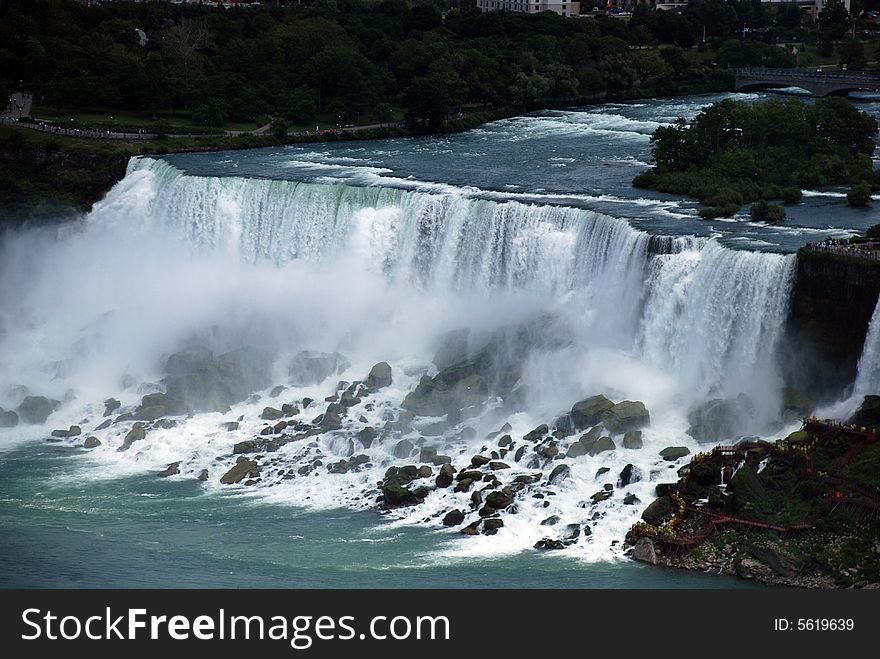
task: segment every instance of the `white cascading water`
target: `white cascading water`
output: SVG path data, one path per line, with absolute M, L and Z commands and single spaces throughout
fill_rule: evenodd
M 659 460 L 658 451 L 670 445 L 699 446 L 685 434 L 687 410 L 700 401 L 747 392 L 767 422 L 778 416 L 780 383 L 776 370 L 776 349 L 785 321 L 794 268 L 793 256 L 728 250 L 710 239 L 654 238 L 621 220 L 582 209 L 490 199 L 478 191 L 446 189 L 441 193 L 339 184 L 188 176 L 160 159 L 132 159 L 127 175 L 80 224 L 62 230 L 28 230 L 6 236 L 0 261 L 0 374 L 0 406 L 14 407 L 25 389 L 66 402 L 47 422 L 52 428 L 77 423 L 104 442 L 83 459 L 87 475 L 102 477 L 156 470 L 179 460 L 182 479 L 209 469 L 208 491 L 221 488 L 218 476 L 235 461 L 231 444 L 252 438 L 263 425 L 258 416 L 264 405 L 333 394 L 337 379 L 362 380 L 374 362 L 392 364 L 393 384 L 350 411 L 343 430 L 286 445 L 274 455 L 291 468 L 322 455 L 329 461 L 366 451 L 374 467 L 344 474 L 312 473 L 309 477 L 273 478 L 268 471 L 260 486 L 243 489 L 274 501 L 321 508 L 373 506 L 376 484 L 389 465 L 406 463 L 390 455 L 394 442 L 352 447 L 348 439 L 364 426 L 382 427 L 423 374 L 436 371 L 431 362 L 440 334 L 464 327 L 489 331 L 542 318 L 554 339 L 522 352 L 524 407 L 506 415 L 495 409 L 466 422 L 478 432 L 472 440 L 455 433 L 432 440 L 461 467 L 488 444 L 484 437 L 507 420 L 515 440 L 590 394 L 644 401 L 653 417 L 641 448 L 570 459 L 571 476 L 551 498 L 523 500 L 498 535 L 463 538 L 449 552 L 461 555 L 523 551 L 549 533 L 539 522 L 555 514 L 562 522 L 589 523 L 594 531 L 564 551 L 587 560 L 605 560 L 620 550 L 619 541 L 653 495 L 655 483 L 672 479 L 676 465 Z M 286 363 L 301 349 L 343 353 L 352 366 L 315 387 L 288 387 L 282 399 L 237 404 L 229 414 L 196 414 L 173 429 L 154 429 L 129 452 L 116 451 L 128 426 L 91 431 L 101 420 L 102 400 L 114 395 L 129 409 L 146 393 L 159 390 L 167 355 L 195 343 L 219 352 L 256 344 L 276 354 L 274 382 L 288 385 Z M 433 491 L 423 504 L 394 512 L 398 524 L 427 523 L 441 529 L 438 516 L 455 507 L 468 511 L 470 494 Z M 641 503 L 624 505 L 622 492 L 592 508 L 589 499 L 630 463 L 643 478 L 625 489 Z M 511 477 L 551 468 L 509 458 Z M 19 426 L 13 436 L 22 440 L 46 437 L 46 427 Z M 219 430 L 221 422 L 242 416 L 238 432 Z M 324 410 L 311 407 L 300 415 L 305 422 Z
M 878 300 L 873 313 L 865 340 L 862 354 L 858 363 L 857 375 L 853 390 L 853 400 L 855 404 L 860 403 L 863 396 L 871 394 L 875 395 L 880 393 L 880 300 Z

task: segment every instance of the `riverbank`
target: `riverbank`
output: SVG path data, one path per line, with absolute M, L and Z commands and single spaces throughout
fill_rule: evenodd
M 868 395 L 855 415 L 844 424 L 809 419 L 801 430 L 775 442 L 749 441 L 730 446 L 720 446 L 699 455 L 679 471 L 680 481 L 656 486 L 659 497 L 645 509 L 641 519 L 626 536 L 637 561 L 694 571 L 732 575 L 761 583 L 811 588 L 880 588 L 880 442 L 880 397 Z
M 0 126 L 0 191 L 9 215 L 18 219 L 57 215 L 59 207 L 75 211 L 86 211 L 124 176 L 127 160 L 138 155 L 241 150 L 308 143 L 369 140 L 450 134 L 468 131 L 490 122 L 541 110 L 591 106 L 614 101 L 630 102 L 655 98 L 667 98 L 725 91 L 730 88 L 730 81 L 722 71 L 701 76 L 678 80 L 662 89 L 645 86 L 611 98 L 604 95 L 580 99 L 578 103 L 544 108 L 507 108 L 496 110 L 476 110 L 446 121 L 439 127 L 402 128 L 396 125 L 330 130 L 311 133 L 290 132 L 284 138 L 273 134 L 208 135 L 185 137 L 171 136 L 138 140 L 85 138 L 36 131 L 25 127 Z

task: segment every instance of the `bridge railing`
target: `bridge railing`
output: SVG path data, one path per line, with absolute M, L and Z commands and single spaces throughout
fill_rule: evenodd
M 735 75 L 741 77 L 764 78 L 811 78 L 825 80 L 841 79 L 846 80 L 865 80 L 876 81 L 880 80 L 880 72 L 864 71 L 845 71 L 841 70 L 831 71 L 820 71 L 809 68 L 774 68 L 746 67 L 744 68 L 732 68 L 728 70 Z

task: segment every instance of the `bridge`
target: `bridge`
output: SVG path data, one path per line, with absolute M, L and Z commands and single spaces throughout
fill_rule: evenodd
M 775 69 L 769 68 L 738 68 L 729 70 L 734 76 L 734 90 L 739 92 L 760 89 L 794 87 L 805 89 L 815 96 L 820 97 L 831 95 L 844 95 L 851 91 L 880 91 L 880 72 L 851 71 L 839 70 L 829 71 L 801 68 Z

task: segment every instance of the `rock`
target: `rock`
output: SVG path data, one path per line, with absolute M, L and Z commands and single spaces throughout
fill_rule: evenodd
M 344 356 L 336 352 L 328 353 L 309 351 L 302 351 L 293 357 L 288 366 L 288 373 L 291 378 L 291 383 L 297 386 L 309 386 L 319 384 L 332 375 L 340 374 L 349 368 L 350 364 Z
M 283 418 L 284 414 L 281 410 L 271 407 L 265 407 L 260 415 L 260 419 L 272 421 L 277 420 Z
M 198 481 L 200 481 L 204 482 L 208 480 L 209 476 L 207 469 L 202 469 L 199 474 L 197 478 Z
M 460 480 L 459 480 L 454 488 L 454 492 L 468 492 L 474 480 L 470 478 L 465 478 Z
M 668 447 L 660 451 L 659 455 L 666 461 L 675 461 L 690 454 L 690 450 L 686 447 L 680 446 L 678 447 Z
M 104 401 L 105 409 L 103 415 L 104 417 L 108 417 L 112 415 L 115 411 L 121 407 L 121 402 L 114 398 L 109 398 Z
M 506 434 L 498 438 L 498 447 L 504 447 L 509 446 L 513 440 L 509 434 Z
M 348 472 L 351 466 L 347 460 L 342 460 L 331 464 L 327 466 L 328 473 L 335 474 L 343 474 Z
M 610 468 L 606 467 L 600 467 L 597 471 L 594 478 L 598 479 L 603 475 L 610 472 Z
M 267 355 L 257 349 L 246 347 L 216 356 L 208 350 L 196 349 L 175 353 L 168 358 L 165 369 L 167 374 L 164 380 L 166 390 L 165 399 L 166 413 L 171 415 L 193 412 L 227 411 L 230 405 L 246 400 L 252 392 L 266 388 L 270 383 L 269 377 L 271 361 Z
M 629 493 L 624 497 L 623 501 L 624 505 L 635 505 L 641 501 L 634 493 Z
M 755 415 L 754 405 L 745 394 L 741 394 L 734 400 L 712 399 L 698 406 L 689 412 L 688 421 L 691 425 L 686 433 L 697 441 L 703 443 L 720 443 L 735 439 L 738 435 L 746 434 L 749 428 L 748 423 Z
M 600 491 L 593 494 L 590 498 L 594 503 L 599 503 L 606 500 L 610 499 L 613 495 L 611 491 L 605 490 L 604 489 Z
M 579 537 L 581 533 L 581 529 L 579 524 L 567 524 L 564 528 L 562 532 L 561 539 L 564 541 L 575 541 Z
M 285 417 L 289 417 L 297 415 L 301 412 L 294 404 L 286 403 L 281 405 L 281 410 Z
M 68 430 L 58 429 L 56 430 L 51 431 L 51 436 L 55 438 L 64 438 L 68 437 Z
M 538 541 L 534 546 L 535 549 L 540 550 L 561 550 L 566 548 L 566 543 L 560 540 L 547 538 Z
M 133 427 L 127 434 L 124 439 L 123 443 L 119 449 L 121 451 L 125 451 L 129 449 L 134 442 L 143 440 L 147 434 L 142 423 L 136 423 Z
M 367 426 L 359 431 L 356 436 L 356 437 L 366 449 L 370 447 L 377 436 L 377 433 L 374 428 Z
M 486 497 L 485 502 L 487 507 L 498 510 L 505 509 L 513 503 L 514 498 L 512 493 L 502 490 L 500 491 L 494 491 L 489 493 Z
M 551 443 L 540 447 L 536 449 L 536 453 L 540 456 L 548 460 L 553 460 L 559 453 L 559 448 L 555 443 Z
M 281 420 L 273 426 L 273 430 L 274 434 L 280 434 L 283 430 L 287 428 L 288 422 L 284 420 Z
M 489 518 L 484 520 L 483 525 L 483 531 L 482 531 L 484 535 L 492 535 L 497 534 L 498 530 L 504 526 L 503 520 L 499 518 Z
M 752 557 L 768 566 L 775 573 L 781 576 L 791 578 L 800 575 L 800 570 L 795 560 L 792 558 L 772 547 L 753 546 L 749 550 Z
M 464 513 L 460 509 L 455 509 L 450 511 L 444 516 L 442 521 L 443 525 L 448 527 L 460 525 L 464 521 L 465 517 Z
M 489 464 L 490 469 L 494 471 L 501 470 L 510 469 L 509 465 L 503 462 L 499 461 L 490 461 Z
M 111 419 L 107 419 L 94 428 L 95 431 L 99 431 L 108 428 L 113 422 Z
M 17 413 L 11 410 L 5 410 L 0 407 L 0 428 L 16 427 L 19 423 L 19 417 Z
M 471 465 L 476 468 L 479 468 L 489 463 L 491 458 L 481 455 L 474 455 L 471 460 Z
M 17 409 L 17 414 L 21 422 L 29 424 L 44 424 L 48 418 L 60 405 L 59 401 L 47 398 L 43 396 L 26 396 Z
M 736 568 L 736 572 L 741 578 L 754 580 L 763 582 L 773 578 L 773 571 L 765 564 L 757 560 L 750 558 L 744 558 Z
M 640 470 L 632 464 L 627 464 L 621 471 L 619 476 L 618 485 L 620 487 L 626 487 L 631 484 L 640 481 L 642 477 Z
M 228 432 L 237 431 L 241 424 L 237 421 L 230 421 L 228 422 L 223 422 L 222 427 Z
M 432 462 L 437 454 L 437 450 L 435 447 L 421 446 L 419 450 L 419 462 Z
M 573 441 L 567 450 L 566 454 L 568 458 L 575 458 L 580 457 L 587 454 L 587 449 L 582 442 L 578 441 Z
M 435 480 L 436 487 L 445 488 L 450 486 L 454 480 L 455 475 L 455 471 L 451 464 L 446 463 L 441 465 L 440 468 L 439 473 Z
M 220 484 L 236 484 L 242 481 L 245 477 L 252 478 L 258 477 L 260 472 L 256 461 L 247 459 L 242 456 L 234 466 L 225 474 L 221 477 Z
M 549 526 L 556 525 L 560 520 L 559 516 L 555 515 L 546 518 L 540 522 L 540 525 L 545 526 Z
M 259 447 L 258 443 L 254 440 L 247 440 L 234 444 L 233 449 L 233 454 L 240 454 L 255 453 L 259 451 Z
M 467 535 L 478 535 L 479 533 L 478 528 L 481 520 L 476 520 L 478 521 L 473 522 L 462 529 L 460 533 Z
M 642 429 L 650 424 L 650 416 L 644 404 L 638 401 L 623 401 L 602 412 L 602 420 L 607 429 L 615 433 L 623 432 Z
M 655 549 L 652 539 L 645 537 L 640 537 L 635 544 L 633 554 L 633 558 L 637 561 L 648 563 L 653 565 L 657 565 L 657 558 Z
M 553 469 L 548 477 L 548 482 L 553 485 L 558 485 L 567 480 L 570 476 L 570 468 L 564 464 L 559 464 Z
M 100 440 L 93 436 L 89 436 L 84 440 L 83 448 L 88 449 L 96 448 L 101 445 Z
M 672 502 L 669 498 L 664 496 L 655 500 L 642 512 L 642 518 L 647 524 L 656 525 L 674 512 L 674 507 Z
M 791 387 L 786 387 L 783 392 L 783 420 L 786 422 L 792 422 L 808 417 L 815 407 L 814 401 L 806 394 L 801 390 Z
M 390 365 L 386 362 L 379 362 L 373 366 L 366 379 L 366 384 L 369 389 L 374 391 L 392 385 L 392 371 Z
M 592 444 L 588 450 L 589 455 L 594 456 L 604 452 L 615 450 L 616 446 L 613 440 L 607 436 L 599 438 Z
M 575 428 L 581 429 L 598 424 L 602 417 L 603 413 L 613 407 L 614 403 L 602 395 L 597 395 L 580 401 L 574 404 L 570 412 L 570 418 Z
M 864 397 L 862 402 L 857 410 L 847 422 L 858 426 L 871 427 L 880 425 L 880 396 L 876 395 L 869 395 Z
M 526 446 L 520 446 L 522 447 L 518 448 L 514 455 L 514 461 L 519 462 L 522 458 L 526 452 L 527 448 Z
M 643 448 L 642 430 L 630 430 L 625 433 L 622 444 L 625 449 L 637 450 Z
M 273 387 L 269 394 L 269 398 L 274 398 L 278 397 L 281 393 L 287 389 L 287 387 L 283 385 L 277 385 Z
M 464 479 L 469 479 L 475 481 L 479 481 L 483 475 L 481 471 L 475 470 L 462 470 L 456 475 L 456 480 L 460 481 Z
M 547 435 L 549 431 L 549 427 L 545 424 L 541 424 L 522 437 L 524 441 L 536 442 L 540 441 Z
M 410 457 L 414 449 L 414 444 L 410 441 L 405 439 L 399 441 L 395 446 L 393 451 L 394 458 L 403 459 Z
M 433 465 L 437 465 L 450 464 L 452 460 L 451 456 L 438 454 L 434 456 L 431 461 Z
M 160 472 L 158 476 L 163 478 L 178 475 L 180 472 L 179 468 L 180 462 L 175 462 L 169 464 L 166 469 Z

